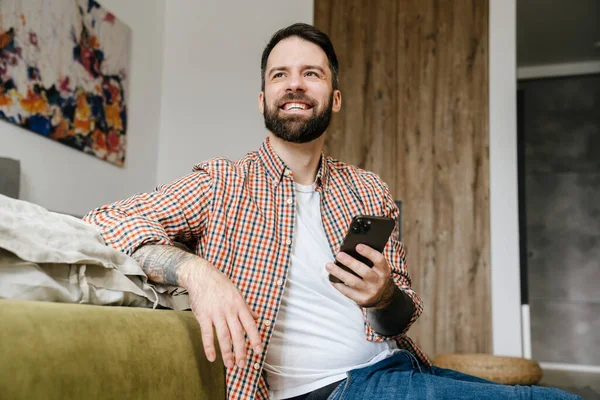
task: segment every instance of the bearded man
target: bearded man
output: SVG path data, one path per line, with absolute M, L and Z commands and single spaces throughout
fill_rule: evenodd
M 158 189 L 91 211 L 84 219 L 98 226 L 107 244 L 135 257 L 152 282 L 185 288 L 189 295 L 191 308 L 200 325 L 206 358 L 216 360 L 215 333 L 226 370 L 228 399 L 364 399 L 427 398 L 446 399 L 513 398 L 533 394 L 545 399 L 554 398 L 553 389 L 508 387 L 433 366 L 405 333 L 423 311 L 422 301 L 412 289 L 403 247 L 396 228 L 382 253 L 362 244 L 355 251 L 372 262 L 372 268 L 347 254 L 338 251 L 352 217 L 360 214 L 398 218 L 399 212 L 387 185 L 375 174 L 323 155 L 324 137 L 332 115 L 340 110 L 343 100 L 338 86 L 339 64 L 332 44 L 326 35 L 308 24 L 295 24 L 276 32 L 264 50 L 261 62 L 262 87 L 257 100 L 269 134 L 259 149 L 234 162 L 220 157 L 197 164 L 192 173 Z M 336 259 L 355 273 L 348 272 L 334 264 Z M 174 246 L 183 242 L 191 251 Z M 343 283 L 331 283 L 330 274 Z

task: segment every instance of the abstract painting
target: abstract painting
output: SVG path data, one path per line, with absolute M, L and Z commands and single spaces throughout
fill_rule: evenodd
M 97 2 L 93 0 L 0 0 L 0 118 L 86 153 L 120 166 L 124 166 L 126 151 L 128 72 L 130 52 L 131 30 Z

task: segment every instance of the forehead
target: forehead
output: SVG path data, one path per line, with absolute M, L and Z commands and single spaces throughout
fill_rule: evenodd
M 311 42 L 302 39 L 298 37 L 290 37 L 281 41 L 274 47 L 269 56 L 267 62 L 267 73 L 271 67 L 290 67 L 306 65 L 314 65 L 321 66 L 324 70 L 329 72 L 327 56 L 323 50 L 317 45 Z

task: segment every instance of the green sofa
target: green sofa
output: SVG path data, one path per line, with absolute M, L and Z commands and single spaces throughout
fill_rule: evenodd
M 0 300 L 0 398 L 8 400 L 43 399 L 47 400 L 94 399 L 148 400 L 157 399 L 225 399 L 224 368 L 219 355 L 214 363 L 208 362 L 204 355 L 199 327 L 192 313 L 179 311 L 22 301 Z

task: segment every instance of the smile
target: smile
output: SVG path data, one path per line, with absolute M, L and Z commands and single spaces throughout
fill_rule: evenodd
M 299 102 L 288 102 L 279 107 L 281 108 L 279 109 L 290 112 L 300 112 L 309 110 L 313 108 L 311 105 L 305 103 Z

